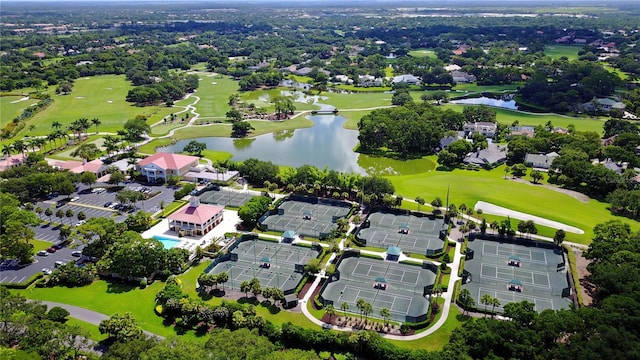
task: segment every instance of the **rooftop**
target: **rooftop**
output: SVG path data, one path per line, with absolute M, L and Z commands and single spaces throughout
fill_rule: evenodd
M 138 164 L 140 166 L 144 166 L 148 165 L 153 164 L 163 169 L 180 169 L 190 164 L 195 161 L 199 161 L 199 158 L 195 156 L 181 155 L 180 154 L 164 153 L 160 152 L 139 161 Z

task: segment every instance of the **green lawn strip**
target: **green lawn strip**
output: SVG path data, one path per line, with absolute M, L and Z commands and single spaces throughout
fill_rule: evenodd
M 430 351 L 435 351 L 442 350 L 445 344 L 449 343 L 450 336 L 455 330 L 461 326 L 462 322 L 458 320 L 460 313 L 457 307 L 452 304 L 446 322 L 433 333 L 424 338 L 406 341 L 400 340 L 387 340 L 397 346 L 412 349 L 420 349 Z
M 594 131 L 600 134 L 603 134 L 603 126 L 606 118 L 573 117 L 557 114 L 546 113 L 540 114 L 530 113 L 498 108 L 493 108 L 496 112 L 497 121 L 501 123 L 510 125 L 517 120 L 520 125 L 529 125 L 533 126 L 540 125 L 545 125 L 549 120 L 554 126 L 566 128 L 569 124 L 573 124 L 578 131 Z M 461 113 L 465 105 L 450 104 L 446 104 L 442 107 L 450 108 Z
M 288 79 L 298 82 L 302 83 L 311 84 L 314 82 L 313 78 L 312 78 L 309 76 L 303 76 L 291 74 L 289 76 L 288 74 Z
M 230 108 L 228 104 L 229 96 L 239 90 L 238 82 L 225 76 L 219 75 L 214 75 L 211 73 L 202 73 L 198 75 L 200 79 L 198 90 L 191 98 L 195 96 L 200 98 L 199 102 L 195 105 L 196 111 L 202 117 L 224 117 L 226 113 Z
M 417 58 L 427 57 L 435 59 L 437 57 L 435 51 L 431 49 L 424 48 L 420 48 L 420 49 L 413 50 L 408 53 L 411 56 Z
M 577 270 L 577 261 L 576 256 L 572 249 L 569 246 L 565 245 L 563 247 L 565 252 L 566 252 L 569 263 L 571 274 L 573 280 L 578 301 L 580 305 L 584 306 L 584 300 L 583 295 L 581 290 L 581 286 L 579 276 Z
M 28 124 L 35 124 L 36 128 L 32 135 L 48 135 L 51 131 L 51 124 L 55 121 L 62 123 L 62 130 L 79 118 L 98 118 L 102 123 L 97 129 L 102 132 L 115 132 L 123 127 L 124 121 L 135 118 L 138 114 L 149 117 L 149 123 L 155 123 L 171 112 L 175 112 L 175 109 L 162 106 L 139 107 L 125 101 L 126 94 L 132 87 L 131 83 L 125 79 L 125 75 L 103 75 L 105 76 L 84 77 L 75 80 L 73 92 L 67 95 L 57 95 L 52 92 L 53 103 L 46 109 L 38 113 L 28 121 Z M 19 134 L 30 134 L 27 127 Z M 90 130 L 95 131 L 95 127 L 91 126 Z
M 173 129 L 179 128 L 185 126 L 185 123 L 177 120 L 172 123 L 162 123 L 151 128 L 151 136 L 162 136 L 166 135 Z M 181 119 L 181 114 L 176 116 Z
M 4 96 L 0 97 L 0 128 L 4 128 L 5 125 L 21 114 L 23 110 L 38 102 L 38 99 L 34 99 L 20 100 L 25 97 L 21 94 L 16 94 L 16 96 Z
M 373 87 L 364 87 L 353 85 L 343 84 L 339 84 L 341 85 L 332 86 L 338 89 L 356 92 L 359 93 L 372 93 L 390 91 L 393 89 L 390 87 L 377 86 Z
M 499 93 L 515 91 L 520 86 L 519 84 L 497 85 L 479 85 L 476 83 L 469 83 L 467 84 L 459 84 L 454 87 L 451 92 L 446 93 L 451 97 L 456 97 L 456 95 L 464 96 L 469 94 L 467 93 L 479 93 L 486 92 Z
M 592 229 L 594 225 L 611 219 L 617 219 L 630 224 L 633 229 L 640 228 L 640 223 L 626 218 L 612 215 L 607 208 L 608 204 L 591 199 L 588 203 L 584 203 L 568 195 L 547 189 L 513 181 L 502 179 L 504 165 L 490 171 L 485 170 L 473 171 L 466 170 L 440 171 L 434 171 L 412 175 L 390 176 L 389 179 L 395 187 L 396 192 L 408 198 L 423 197 L 428 203 L 436 197 L 445 199 L 449 188 L 449 202 L 458 205 L 464 203 L 469 207 L 473 207 L 477 201 L 483 201 L 514 210 L 556 221 L 585 230 L 584 243 L 588 243 L 592 237 Z
M 183 200 L 177 200 L 165 205 L 165 206 L 162 213 L 162 217 L 165 217 L 176 211 L 187 203 L 187 201 Z
M 603 64 L 603 67 L 609 72 L 617 74 L 620 78 L 622 80 L 627 80 L 629 76 L 629 74 L 620 70 L 620 69 L 612 67 L 612 66 L 607 64 Z
M 233 154 L 227 152 L 212 150 L 207 150 L 209 149 L 201 151 L 202 156 L 214 162 L 220 161 L 224 161 L 229 159 L 232 158 Z
M 358 123 L 362 117 L 372 112 L 374 110 L 363 110 L 349 111 L 341 110 L 338 114 L 346 119 L 342 127 L 349 130 L 358 130 Z
M 70 325 L 74 325 L 78 326 L 83 329 L 89 333 L 89 338 L 94 341 L 99 342 L 106 339 L 108 335 L 101 334 L 99 331 L 98 326 L 84 321 L 69 317 L 65 324 Z
M 565 230 L 566 235 L 565 240 L 568 241 L 587 245 L 586 244 L 590 243 L 590 239 L 584 234 L 581 235 L 566 231 Z M 537 231 L 537 235 L 553 238 L 557 229 L 545 226 L 539 224 L 535 224 Z M 480 215 L 474 215 L 477 219 L 485 218 L 489 227 L 492 221 L 496 221 L 499 223 L 507 218 L 507 217 L 489 214 L 484 214 Z M 517 225 L 521 220 L 511 218 L 512 229 L 517 230 Z M 486 233 L 492 233 L 492 229 L 488 228 Z M 522 236 L 526 237 L 528 235 L 525 234 Z
M 554 59 L 558 59 L 562 57 L 566 57 L 570 60 L 574 60 L 578 58 L 578 52 L 584 48 L 580 45 L 554 45 L 550 46 L 546 46 L 544 50 L 544 55 Z
M 334 106 L 339 110 L 346 109 L 364 109 L 382 106 L 387 106 L 391 105 L 392 94 L 388 93 L 370 93 L 362 94 L 354 93 L 350 94 L 336 93 L 324 93 L 323 95 L 329 98 L 320 102 Z
M 41 250 L 44 250 L 52 246 L 54 244 L 53 243 L 45 241 L 35 239 L 31 240 L 28 242 L 34 246 L 34 252 L 37 252 Z

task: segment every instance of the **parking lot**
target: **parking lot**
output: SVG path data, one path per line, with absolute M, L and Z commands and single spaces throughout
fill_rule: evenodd
M 102 188 L 109 189 L 110 185 L 97 183 L 92 187 L 80 185 L 77 192 L 69 195 L 59 195 L 33 205 L 36 207 L 40 207 L 44 210 L 51 207 L 54 214 L 50 218 L 41 212 L 40 217 L 45 222 L 52 221 L 56 223 L 70 224 L 75 226 L 78 222 L 77 213 L 81 211 L 85 213 L 87 219 L 98 217 L 105 217 L 112 218 L 117 222 L 123 222 L 129 213 L 105 207 L 105 203 L 118 202 L 115 198 L 117 191 L 106 190 L 102 191 L 91 191 L 95 188 Z M 72 245 L 69 247 L 64 247 L 46 256 L 34 256 L 34 263 L 24 267 L 20 267 L 12 259 L 0 263 L 0 282 L 20 283 L 46 268 L 52 271 L 57 260 L 65 263 L 79 259 L 71 255 L 72 251 L 82 250 Z M 174 189 L 161 185 L 149 185 L 134 183 L 127 183 L 125 189 L 134 190 L 148 188 L 150 194 L 159 193 L 151 199 L 137 202 L 134 211 L 143 210 L 150 213 L 154 213 L 160 210 L 160 204 L 162 200 L 166 206 L 173 201 Z M 60 232 L 58 227 L 46 224 L 33 227 L 36 239 L 51 242 L 52 246 L 58 242 Z M 57 210 L 67 211 L 67 209 L 71 209 L 75 215 L 71 218 L 63 217 L 62 219 L 55 216 Z

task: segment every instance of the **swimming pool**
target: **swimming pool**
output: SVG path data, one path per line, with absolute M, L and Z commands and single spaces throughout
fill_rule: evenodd
M 159 241 L 163 244 L 164 248 L 168 250 L 174 247 L 179 243 L 180 243 L 180 240 L 175 239 L 167 237 L 159 236 L 153 236 L 153 238 Z

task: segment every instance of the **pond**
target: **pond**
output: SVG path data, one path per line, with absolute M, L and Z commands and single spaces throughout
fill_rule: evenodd
M 251 138 L 236 139 L 216 137 L 207 137 L 184 140 L 157 150 L 163 152 L 181 152 L 189 141 L 194 140 L 205 143 L 208 149 L 227 152 L 233 154 L 232 160 L 241 161 L 251 158 L 272 162 L 276 164 L 297 167 L 304 165 L 312 165 L 322 169 L 326 167 L 335 171 L 374 175 L 406 175 L 426 172 L 434 169 L 435 165 L 431 160 L 424 158 L 404 161 L 355 153 L 354 149 L 358 143 L 358 131 L 345 129 L 341 126 L 345 120 L 342 116 L 326 115 L 309 116 L 314 123 L 313 127 L 301 129 L 280 131 Z
M 477 105 L 485 105 L 495 107 L 503 108 L 513 110 L 517 110 L 518 106 L 515 100 L 511 99 L 499 99 L 483 96 L 482 97 L 470 98 L 449 101 L 454 104 Z

